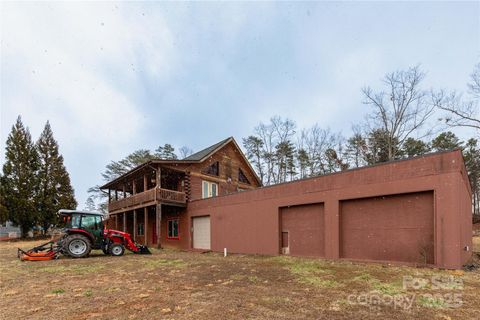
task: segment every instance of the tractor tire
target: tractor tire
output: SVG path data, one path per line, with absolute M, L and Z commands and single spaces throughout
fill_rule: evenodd
M 109 249 L 109 253 L 113 256 L 121 256 L 123 255 L 125 251 L 125 247 L 121 244 L 115 243 L 111 245 Z
M 68 254 L 70 256 L 74 258 L 82 258 L 88 256 L 91 251 L 91 245 L 90 240 L 86 237 L 82 235 L 78 234 L 72 234 L 67 237 L 65 241 L 65 250 Z

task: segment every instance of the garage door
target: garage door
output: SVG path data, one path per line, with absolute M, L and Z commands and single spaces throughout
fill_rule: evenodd
M 340 229 L 341 245 L 340 256 L 345 258 L 423 263 L 434 263 L 434 227 L 433 192 L 416 193 L 343 201 L 341 203 Z
M 323 204 L 309 204 L 303 205 L 293 206 L 281 209 L 281 233 L 282 253 L 303 256 L 324 256 L 324 209 Z
M 193 218 L 193 247 L 196 249 L 207 249 L 207 250 L 211 249 L 210 234 L 210 216 L 204 217 L 197 217 Z

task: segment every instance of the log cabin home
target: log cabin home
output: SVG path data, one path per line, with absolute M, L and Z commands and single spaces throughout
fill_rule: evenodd
M 211 146 L 180 160 L 151 160 L 135 168 L 101 187 L 109 193 L 108 213 L 110 218 L 107 223 L 109 227 L 128 232 L 133 235 L 135 241 L 151 246 L 187 247 L 188 236 L 186 208 L 191 201 L 235 193 L 256 188 L 262 185 L 260 180 L 232 136 Z

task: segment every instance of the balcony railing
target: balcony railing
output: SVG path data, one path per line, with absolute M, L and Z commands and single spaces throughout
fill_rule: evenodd
M 184 192 L 158 188 L 154 188 L 122 199 L 112 201 L 108 205 L 108 209 L 110 213 L 121 210 L 130 209 L 134 209 L 135 207 L 139 207 L 150 204 L 154 204 L 158 201 L 166 203 L 177 204 L 186 204 L 186 196 Z

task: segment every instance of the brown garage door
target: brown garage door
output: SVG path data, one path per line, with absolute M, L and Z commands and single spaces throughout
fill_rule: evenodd
M 323 204 L 310 204 L 306 205 L 293 206 L 281 209 L 281 240 L 283 253 L 295 255 L 314 256 L 324 256 L 324 209 Z
M 341 236 L 341 257 L 355 259 L 361 259 L 425 263 L 434 263 L 434 257 L 434 227 L 433 192 L 417 193 L 351 200 L 341 202 L 340 230 Z

